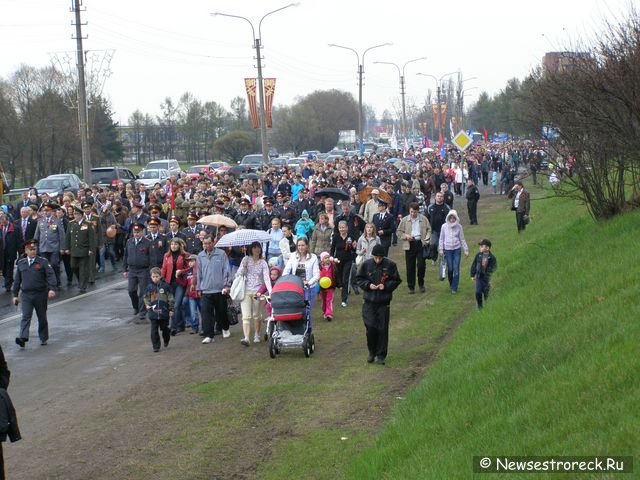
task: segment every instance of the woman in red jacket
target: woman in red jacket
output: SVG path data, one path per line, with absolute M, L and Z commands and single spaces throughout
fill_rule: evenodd
M 180 275 L 183 271 L 189 268 L 187 259 L 186 244 L 181 238 L 175 237 L 170 241 L 169 250 L 164 256 L 161 271 L 162 278 L 173 290 L 175 305 L 174 313 L 170 323 L 171 335 L 175 336 L 177 332 L 185 331 L 185 323 L 182 317 L 182 303 L 186 289 L 187 283 L 185 278 Z

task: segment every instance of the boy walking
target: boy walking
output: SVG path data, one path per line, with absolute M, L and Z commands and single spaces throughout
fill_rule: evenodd
M 471 265 L 471 279 L 475 281 L 475 293 L 477 304 L 479 310 L 483 308 L 483 300 L 486 301 L 489 295 L 490 287 L 490 277 L 497 267 L 497 262 L 496 258 L 491 251 L 491 241 L 487 239 L 483 239 L 479 244 L 480 250 L 476 255 Z
M 151 283 L 147 285 L 144 297 L 144 302 L 151 328 L 150 333 L 151 341 L 154 352 L 159 352 L 160 348 L 160 339 L 159 330 L 161 330 L 165 348 L 168 346 L 171 337 L 170 333 L 169 322 L 170 317 L 174 309 L 174 298 L 170 286 L 162 279 L 161 272 L 161 268 L 154 267 L 150 269 Z

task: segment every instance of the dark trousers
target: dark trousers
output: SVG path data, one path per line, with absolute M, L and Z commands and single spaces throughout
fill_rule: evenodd
M 72 284 L 73 278 L 73 272 L 71 268 L 71 256 L 66 254 L 61 256 L 61 261 L 64 267 L 65 272 L 67 280 L 67 284 L 70 286 Z
M 467 201 L 468 214 L 471 226 L 472 225 L 477 225 L 478 221 L 477 220 L 477 201 Z
M 516 220 L 517 228 L 518 232 L 524 231 L 526 227 L 526 225 L 524 221 L 524 213 L 516 212 Z
M 148 269 L 144 268 L 142 269 L 129 269 L 128 274 L 128 293 L 130 297 L 134 311 L 134 315 L 139 313 L 141 318 L 144 318 L 146 310 L 144 304 L 144 293 L 150 279 Z
M 483 299 L 485 303 L 488 298 L 490 289 L 490 277 L 483 275 L 477 275 L 475 282 L 475 295 L 478 309 L 479 308 L 480 310 L 483 306 Z
M 3 268 L 4 285 L 6 290 L 10 290 L 13 284 L 15 259 L 9 259 L 5 257 L 2 268 Z
M 182 307 L 185 291 L 185 287 L 175 284 L 174 295 L 175 307 L 173 316 L 171 319 L 171 330 L 178 331 L 185 331 L 185 322 L 183 316 L 183 311 Z
M 417 276 L 418 284 L 420 287 L 424 286 L 425 272 L 425 260 L 422 254 L 422 241 L 418 240 L 416 241 L 412 240 L 410 243 L 410 249 L 405 251 L 405 256 L 407 276 L 407 282 L 409 290 L 414 290 L 416 286 L 416 272 Z
M 47 292 L 26 292 L 22 291 L 20 301 L 21 299 L 22 318 L 20 328 L 20 338 L 29 339 L 29 331 L 34 309 L 38 320 L 38 334 L 41 342 L 47 341 L 49 337 L 47 315 Z
M 159 331 L 163 332 L 162 333 L 162 338 L 167 345 L 170 339 L 169 319 L 153 319 L 149 318 L 150 324 L 150 336 L 153 349 L 155 350 L 160 348 L 161 341 Z
M 375 356 L 384 360 L 388 352 L 389 323 L 390 317 L 390 304 L 378 304 L 364 301 L 362 313 L 366 331 L 367 343 L 368 350 L 370 355 Z
M 482 179 L 483 185 L 487 186 L 488 184 L 488 172 L 483 171 L 482 174 Z
M 353 261 L 352 260 L 348 260 L 340 263 L 338 265 L 337 273 L 341 283 L 341 302 L 347 302 L 349 295 L 349 287 L 351 279 L 351 273 Z
M 89 270 L 90 266 L 91 258 L 90 256 L 79 257 L 75 257 L 71 256 L 71 268 L 74 273 L 77 273 L 79 280 L 79 286 L 80 290 L 86 290 L 88 286 L 89 280 Z
M 203 332 L 205 337 L 214 338 L 215 332 L 215 323 L 217 322 L 219 327 L 223 330 L 229 330 L 229 325 L 227 309 L 227 298 L 221 293 L 211 293 L 207 294 L 203 293 L 201 297 L 201 312 Z
M 51 265 L 56 277 L 56 283 L 58 289 L 61 285 L 60 276 L 60 255 L 58 251 L 53 252 L 40 252 L 40 255 L 48 260 Z

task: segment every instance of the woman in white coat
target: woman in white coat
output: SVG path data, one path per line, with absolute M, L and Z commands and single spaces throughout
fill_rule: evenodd
M 317 290 L 318 282 L 320 278 L 320 273 L 318 261 L 318 257 L 314 254 L 309 252 L 309 243 L 307 238 L 301 236 L 296 243 L 296 252 L 292 253 L 284 268 L 283 275 L 295 275 L 301 278 L 303 282 L 305 290 L 305 298 L 308 302 L 308 306 L 309 320 L 311 320 L 311 314 Z

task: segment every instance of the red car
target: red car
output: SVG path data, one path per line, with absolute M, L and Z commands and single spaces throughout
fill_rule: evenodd
M 224 161 L 216 161 L 209 163 L 209 167 L 212 169 L 215 174 L 220 174 L 225 175 L 223 174 L 227 173 L 230 168 L 230 164 Z
M 186 173 L 190 180 L 196 178 L 200 178 L 201 174 L 202 173 L 210 178 L 212 177 L 214 172 L 210 165 L 196 165 L 190 167 L 186 172 Z

